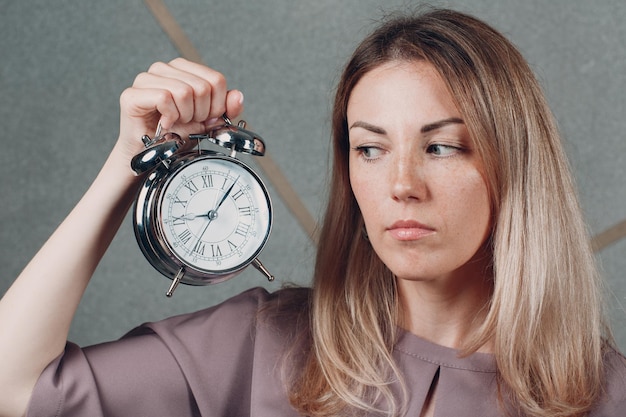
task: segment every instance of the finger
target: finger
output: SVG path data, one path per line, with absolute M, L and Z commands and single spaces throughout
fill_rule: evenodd
M 179 111 L 174 101 L 168 91 L 160 88 L 136 88 L 132 87 L 125 90 L 120 97 L 120 104 L 123 114 L 131 118 L 135 118 L 144 119 L 147 126 L 153 121 L 156 123 L 160 118 L 161 123 L 169 127 L 175 123 L 179 118 Z
M 203 98 L 198 95 L 204 94 L 204 100 L 208 100 L 209 95 L 205 92 L 197 93 L 194 87 L 187 81 L 179 77 L 168 77 L 148 72 L 138 76 L 133 86 L 134 89 L 141 90 L 152 90 L 155 98 L 159 100 L 159 106 L 167 109 L 172 105 L 176 107 L 177 111 L 162 115 L 166 121 L 188 123 L 194 119 L 196 111 L 196 107 L 201 108 L 205 108 L 210 104 L 203 102 Z M 154 92 L 156 90 L 161 90 L 161 95 L 157 96 Z M 170 101 L 167 107 L 163 105 L 165 101 Z
M 226 112 L 227 82 L 223 74 L 204 65 L 199 64 L 180 58 L 178 58 L 171 61 L 168 65 L 172 68 L 181 71 L 181 74 L 185 74 L 189 77 L 188 82 L 195 87 L 196 91 L 206 94 L 209 98 L 209 108 L 202 108 L 197 110 L 195 121 L 203 121 L 209 118 L 219 117 Z
M 238 90 L 231 90 L 227 93 L 226 102 L 226 113 L 229 118 L 235 118 L 240 115 L 243 111 L 244 96 L 242 92 Z

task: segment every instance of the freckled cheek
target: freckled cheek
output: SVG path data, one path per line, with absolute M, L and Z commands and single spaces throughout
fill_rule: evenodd
M 469 235 L 484 238 L 490 227 L 490 206 L 487 188 L 482 176 L 476 172 L 460 174 L 457 181 L 452 182 L 446 193 L 446 204 L 445 211 L 450 213 L 449 219 L 453 220 L 451 226 L 455 229 L 454 233 L 458 235 Z
M 379 194 L 376 190 L 376 178 L 369 178 L 365 175 L 357 170 L 350 170 L 350 182 L 352 190 L 363 216 L 368 217 L 368 214 L 373 213 L 380 206 L 377 202 L 376 199 Z

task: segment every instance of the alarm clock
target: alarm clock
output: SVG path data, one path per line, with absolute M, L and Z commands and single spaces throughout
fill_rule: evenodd
M 259 135 L 245 129 L 245 120 L 235 125 L 224 115 L 224 123 L 210 129 L 208 133 L 194 134 L 185 139 L 173 132 L 160 134 L 160 125 L 153 139 L 146 135 L 141 138 L 147 148 L 132 159 L 131 168 L 138 174 L 146 174 L 135 200 L 133 210 L 133 227 L 139 247 L 152 266 L 172 281 L 166 295 L 170 298 L 179 284 L 206 285 L 221 282 L 234 276 L 251 264 L 261 271 L 271 282 L 274 278 L 257 258 L 269 239 L 273 218 L 272 203 L 266 186 L 254 170 L 236 157 L 240 152 L 263 157 L 266 145 Z M 205 143 L 213 144 L 227 152 L 206 149 Z

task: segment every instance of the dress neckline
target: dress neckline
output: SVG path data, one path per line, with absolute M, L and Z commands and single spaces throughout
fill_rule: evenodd
M 414 358 L 423 361 L 445 367 L 478 372 L 495 373 L 497 368 L 494 354 L 477 352 L 461 358 L 459 350 L 436 344 L 416 335 L 411 333 L 404 329 L 398 328 L 398 340 L 394 348 L 394 351 Z

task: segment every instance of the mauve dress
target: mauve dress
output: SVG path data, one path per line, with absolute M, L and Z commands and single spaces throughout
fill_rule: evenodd
M 293 347 L 299 324 L 296 320 L 267 321 L 256 318 L 267 306 L 280 300 L 283 290 L 270 294 L 262 289 L 253 289 L 209 309 L 143 325 L 117 341 L 84 348 L 68 343 L 64 354 L 48 366 L 37 383 L 29 407 L 27 417 L 75 416 L 80 417 L 180 417 L 193 416 L 214 417 L 221 416 L 290 417 L 299 415 L 289 404 L 283 377 L 287 369 L 282 366 L 285 350 Z M 433 379 L 438 375 L 434 416 L 445 417 L 469 416 L 485 417 L 506 415 L 498 402 L 495 364 L 493 355 L 478 353 L 459 359 L 457 351 L 434 344 L 403 331 L 393 354 L 409 388 L 408 416 L 419 416 Z M 623 356 L 613 351 L 605 356 L 609 371 L 606 394 L 593 413 L 593 417 L 626 416 L 626 366 Z

